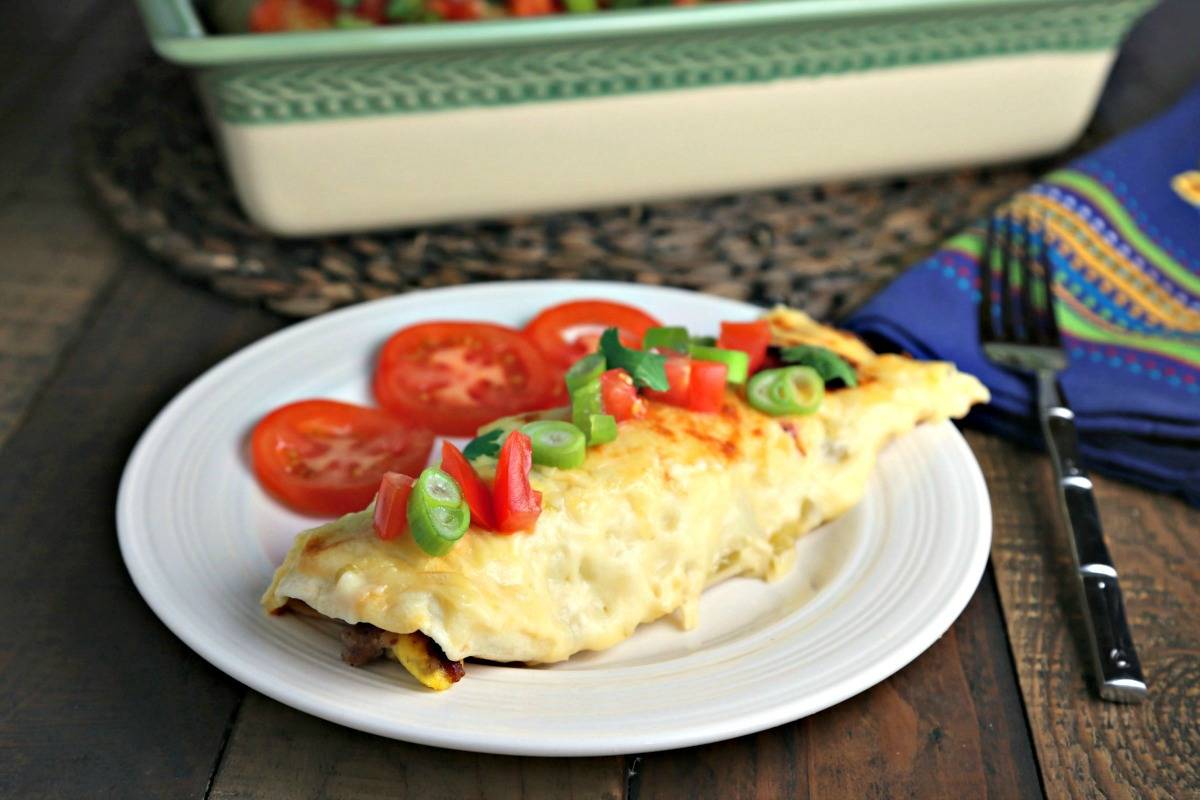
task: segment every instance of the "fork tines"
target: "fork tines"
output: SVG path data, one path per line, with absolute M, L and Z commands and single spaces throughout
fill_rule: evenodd
M 989 218 L 984 249 L 980 260 L 981 298 L 979 308 L 980 339 L 984 342 L 1005 342 L 1055 347 L 1060 347 L 1060 337 L 1054 311 L 1052 268 L 1044 220 L 1031 210 L 1024 209 L 1014 203 L 1001 209 Z

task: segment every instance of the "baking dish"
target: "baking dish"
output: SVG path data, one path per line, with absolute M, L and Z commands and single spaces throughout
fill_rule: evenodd
M 309 235 L 578 208 L 1009 160 L 1051 152 L 1072 142 L 1089 118 L 1123 34 L 1154 0 L 776 0 L 424 26 L 277 34 L 206 35 L 188 0 L 138 0 L 154 46 L 159 55 L 192 71 L 239 200 L 253 221 L 278 235 Z

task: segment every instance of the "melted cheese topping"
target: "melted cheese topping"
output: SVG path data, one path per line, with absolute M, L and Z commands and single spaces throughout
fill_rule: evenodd
M 875 354 L 851 335 L 821 326 L 799 312 L 779 308 L 768 315 L 777 344 L 812 343 L 833 349 L 857 366 L 860 386 L 828 391 L 819 411 L 809 416 L 775 418 L 754 411 L 730 390 L 721 413 L 701 414 L 652 402 L 646 419 L 625 422 L 616 441 L 589 450 L 585 464 L 573 471 L 534 466 L 530 483 L 543 493 L 543 511 L 533 531 L 503 536 L 473 529 L 445 557 L 428 557 L 408 537 L 382 542 L 373 533 L 371 508 L 301 534 L 262 600 L 271 611 L 295 597 L 325 615 L 352 623 L 366 622 L 395 633 L 425 632 L 453 661 L 473 656 L 500 662 L 555 662 L 583 650 L 605 649 L 630 636 L 638 625 L 672 613 L 685 629 L 696 625 L 699 597 L 705 586 L 735 574 L 773 579 L 792 567 L 795 539 L 860 501 L 878 451 L 892 438 L 921 422 L 963 416 L 972 404 L 988 399 L 983 385 L 948 364 Z M 479 472 L 489 481 L 494 465 L 482 464 Z

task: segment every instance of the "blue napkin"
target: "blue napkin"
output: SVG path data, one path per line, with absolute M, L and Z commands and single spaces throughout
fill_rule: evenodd
M 1059 324 L 1070 363 L 1060 379 L 1063 391 L 1076 416 L 1083 458 L 1092 470 L 1181 496 L 1200 506 L 1200 89 L 1199 85 L 1170 111 L 1060 170 L 1051 173 L 1011 201 L 1014 207 L 1034 210 L 1045 226 L 1039 235 L 1050 253 Z M 939 252 L 907 271 L 843 323 L 869 341 L 922 358 L 948 360 L 980 378 L 993 393 L 993 402 L 971 414 L 968 423 L 1035 445 L 1040 444 L 1032 379 L 992 366 L 979 347 L 977 305 L 980 299 L 978 262 L 986 230 L 982 223 L 947 241 Z

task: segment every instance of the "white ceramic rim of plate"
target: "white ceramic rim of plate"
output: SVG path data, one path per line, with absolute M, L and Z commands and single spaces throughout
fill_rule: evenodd
M 896 443 L 909 454 L 934 456 L 957 479 L 951 501 L 961 518 L 954 520 L 956 540 L 939 543 L 953 550 L 954 563 L 929 579 L 927 596 L 904 595 L 906 606 L 888 609 L 905 625 L 903 640 L 872 642 L 866 660 L 835 663 L 817 673 L 816 690 L 794 694 L 787 691 L 798 676 L 776 657 L 788 633 L 784 622 L 684 658 L 644 664 L 580 670 L 528 670 L 472 665 L 468 679 L 445 695 L 410 692 L 415 714 L 382 717 L 376 708 L 352 701 L 353 692 L 381 684 L 401 693 L 390 677 L 346 669 L 334 660 L 291 643 L 272 650 L 276 642 L 251 642 L 248 650 L 231 650 L 177 592 L 172 581 L 147 547 L 155 520 L 139 519 L 139 504 L 154 479 L 154 456 L 196 404 L 223 386 L 226 380 L 257 361 L 286 351 L 307 338 L 316 338 L 376 316 L 443 308 L 471 298 L 545 296 L 543 305 L 575 297 L 606 297 L 627 302 L 708 304 L 723 318 L 751 318 L 762 311 L 755 306 L 677 289 L 592 281 L 495 282 L 420 291 L 350 307 L 285 328 L 233 354 L 197 378 L 162 410 L 137 443 L 122 476 L 117 505 L 117 524 L 121 553 L 140 594 L 169 629 L 210 663 L 250 687 L 295 708 L 355 729 L 419 743 L 465 750 L 519 755 L 576 756 L 642 752 L 701 744 L 759 731 L 817 712 L 869 688 L 905 666 L 943 634 L 966 606 L 985 568 L 990 547 L 991 513 L 986 486 L 975 457 L 950 423 L 925 427 Z M 450 709 L 454 696 L 476 700 L 496 685 L 558 699 L 619 699 L 629 686 L 648 682 L 669 702 L 671 688 L 686 685 L 694 693 L 664 721 L 631 718 L 628 728 L 612 724 L 620 715 L 593 730 L 563 731 L 555 725 L 539 726 L 535 717 L 514 737 L 499 733 L 482 718 L 475 724 L 430 725 L 430 697 Z M 771 678 L 751 689 L 729 690 L 707 691 L 705 683 L 750 654 Z M 331 679 L 343 682 L 349 694 L 332 696 L 316 691 L 304 669 L 337 670 Z M 860 579 L 887 579 L 910 589 L 922 575 L 879 574 L 878 565 L 866 565 Z M 823 645 L 846 648 L 854 631 L 825 631 Z M 909 555 L 920 569 L 925 552 Z M 930 552 L 937 540 L 915 543 Z M 813 602 L 838 600 L 819 596 Z

